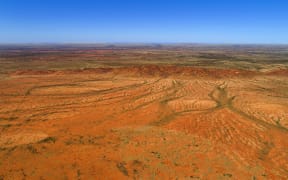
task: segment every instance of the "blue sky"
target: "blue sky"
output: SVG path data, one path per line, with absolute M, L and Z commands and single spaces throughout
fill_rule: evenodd
M 174 42 L 179 43 L 183 42 L 192 43 L 249 43 L 288 44 L 288 0 L 0 0 L 0 43 L 88 43 L 111 42 L 150 42 L 167 43 Z

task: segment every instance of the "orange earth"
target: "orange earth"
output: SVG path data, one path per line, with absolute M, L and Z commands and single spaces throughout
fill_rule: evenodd
M 288 179 L 288 78 L 286 70 L 263 72 L 234 69 L 217 69 L 186 66 L 182 67 L 171 65 L 137 65 L 125 67 L 96 68 L 77 70 L 16 70 L 0 77 L 0 179 L 192 179 Z

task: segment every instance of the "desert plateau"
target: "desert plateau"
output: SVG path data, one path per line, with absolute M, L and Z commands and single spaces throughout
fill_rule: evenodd
M 246 179 L 257 180 L 267 179 L 284 180 L 288 178 L 288 46 L 282 45 L 210 45 L 188 44 L 97 44 L 45 45 L 0 45 L 0 179 L 6 180 L 21 179 L 185 179 Z

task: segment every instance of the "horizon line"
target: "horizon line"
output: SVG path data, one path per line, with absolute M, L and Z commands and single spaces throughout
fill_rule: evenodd
M 248 43 L 228 43 L 230 42 L 224 43 L 217 43 L 209 42 L 211 43 L 205 42 L 4 42 L 0 42 L 1 47 L 3 45 L 288 45 L 288 41 L 287 43 L 252 43 L 254 42 Z

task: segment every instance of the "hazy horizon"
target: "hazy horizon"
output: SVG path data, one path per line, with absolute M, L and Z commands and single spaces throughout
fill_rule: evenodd
M 282 42 L 277 43 L 253 42 L 246 42 L 240 43 L 226 42 L 222 43 L 214 42 L 144 42 L 140 41 L 134 42 L 115 42 L 111 41 L 103 42 L 80 42 L 74 41 L 76 42 L 0 42 L 0 45 L 122 45 L 120 44 L 127 45 L 265 45 L 263 46 L 270 45 L 288 45 L 288 41 L 286 44 L 286 42 L 280 43 Z

